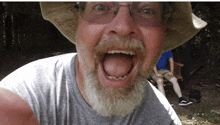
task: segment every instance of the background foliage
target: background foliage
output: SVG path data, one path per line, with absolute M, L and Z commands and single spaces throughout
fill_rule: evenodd
M 47 21 L 43 20 L 42 16 L 41 15 L 40 7 L 38 2 L 2 2 L 0 6 L 1 9 L 0 14 L 2 15 L 0 18 L 2 21 L 0 24 L 2 28 L 0 30 L 0 44 L 1 58 L 3 58 L 7 56 L 13 56 L 10 54 L 18 53 L 27 55 L 28 54 L 32 54 L 45 53 L 53 51 L 60 51 L 75 50 L 75 46 L 71 43 L 59 33 L 59 32 L 52 24 Z

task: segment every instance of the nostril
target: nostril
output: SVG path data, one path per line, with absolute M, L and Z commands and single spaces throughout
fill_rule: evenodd
M 111 34 L 117 34 L 117 32 L 113 30 L 112 29 Z
M 135 32 L 131 32 L 130 34 L 135 34 Z
M 134 33 L 133 31 L 129 33 L 125 33 L 124 35 L 124 33 L 120 33 L 120 31 L 112 30 L 111 29 L 110 34 L 114 35 L 118 34 L 116 35 L 123 36 L 131 36 L 135 35 L 135 31 Z M 124 32 L 125 32 L 125 31 L 124 30 Z

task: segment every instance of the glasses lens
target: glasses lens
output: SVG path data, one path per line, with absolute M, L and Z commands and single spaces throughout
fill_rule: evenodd
M 119 8 L 118 3 L 112 2 L 89 2 L 87 3 L 80 3 L 80 11 L 81 15 L 83 18 L 85 20 L 92 23 L 104 24 L 109 23 L 114 19 Z M 148 2 L 144 3 L 139 2 L 135 2 L 134 4 L 133 2 L 130 11 L 132 12 L 130 12 L 133 19 L 138 25 L 147 26 L 160 26 L 162 25 L 162 21 L 160 12 L 158 9 Z
M 160 8 L 155 7 L 155 4 L 153 4 L 149 2 L 144 2 L 142 3 L 138 2 L 134 2 L 136 3 L 132 3 L 132 5 L 131 10 L 133 15 L 132 16 L 135 22 L 139 25 L 151 27 L 152 26 L 161 26 L 162 24 L 162 16 Z
M 117 6 L 116 3 L 112 2 L 87 2 L 89 3 L 84 3 L 80 6 L 80 10 L 81 16 L 82 16 L 84 20 L 94 23 L 98 23 L 103 24 L 111 22 L 114 18 L 115 16 L 114 12 L 117 10 Z

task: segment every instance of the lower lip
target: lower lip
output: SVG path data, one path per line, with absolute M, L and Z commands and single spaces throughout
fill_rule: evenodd
M 121 80 L 119 80 L 109 79 L 106 74 L 103 68 L 103 66 L 100 62 L 99 64 L 98 69 L 98 76 L 101 83 L 103 85 L 107 88 L 110 89 L 119 89 L 124 88 L 130 85 L 132 80 L 133 77 L 134 79 L 135 73 L 135 69 L 136 69 L 134 66 L 132 70 L 125 79 Z

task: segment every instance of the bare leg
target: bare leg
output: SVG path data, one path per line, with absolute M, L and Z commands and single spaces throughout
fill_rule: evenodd
M 179 98 L 182 97 L 182 93 L 180 87 L 176 78 L 174 77 L 169 80 L 173 85 L 173 88 L 175 92 Z
M 164 83 L 163 79 L 161 78 L 156 81 L 158 86 L 158 90 L 165 96 L 166 96 L 165 93 L 164 86 L 163 82 Z

